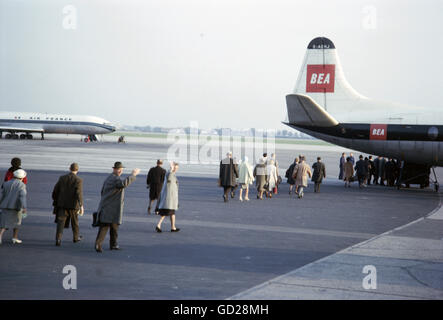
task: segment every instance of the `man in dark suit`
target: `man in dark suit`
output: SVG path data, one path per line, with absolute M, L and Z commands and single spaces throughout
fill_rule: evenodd
M 312 165 L 313 171 L 312 177 L 312 181 L 315 183 L 314 188 L 314 192 L 320 192 L 320 185 L 322 182 L 323 178 L 326 178 L 326 172 L 324 163 L 321 162 L 321 158 L 317 156 L 317 162 Z
M 150 169 L 147 176 L 147 186 L 149 189 L 149 196 L 150 202 L 147 211 L 149 215 L 153 204 L 155 200 L 157 200 L 157 204 L 155 209 L 155 213 L 158 214 L 158 202 L 162 188 L 163 184 L 165 178 L 166 170 L 162 168 L 163 161 L 157 159 L 157 166 Z
M 82 179 L 77 176 L 79 169 L 78 163 L 72 163 L 70 167 L 70 173 L 60 177 L 53 190 L 52 196 L 54 209 L 56 216 L 55 222 L 57 223 L 56 240 L 56 246 L 60 246 L 64 228 L 68 219 L 71 223 L 73 234 L 73 242 L 76 243 L 82 240 L 82 238 L 79 234 L 78 215 L 83 215 L 84 211 L 83 204 L 83 200 Z

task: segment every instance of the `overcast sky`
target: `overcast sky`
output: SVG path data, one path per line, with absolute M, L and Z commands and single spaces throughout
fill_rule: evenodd
M 374 1 L 218 0 L 121 0 L 84 1 L 42 0 L 36 1 L 0 0 L 0 110 L 12 110 L 96 115 L 117 123 L 135 125 L 188 126 L 190 121 L 198 121 L 201 128 L 224 127 L 287 128 L 279 123 L 286 117 L 285 95 L 292 92 L 309 41 L 318 36 L 326 36 L 336 44 L 347 79 L 356 90 L 368 97 L 407 104 L 441 108 L 443 80 L 443 1 Z M 65 29 L 63 7 L 73 5 L 76 10 L 76 29 Z M 367 20 L 375 7 L 375 25 Z

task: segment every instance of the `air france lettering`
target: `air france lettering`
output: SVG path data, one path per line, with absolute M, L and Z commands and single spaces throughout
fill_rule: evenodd
M 307 92 L 334 92 L 335 72 L 335 65 L 307 65 L 306 91 Z
M 370 129 L 370 140 L 386 140 L 387 138 L 387 125 L 385 124 L 371 124 Z

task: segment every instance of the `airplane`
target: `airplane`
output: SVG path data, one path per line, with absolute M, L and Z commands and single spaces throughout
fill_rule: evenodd
M 443 132 L 443 119 L 440 112 L 436 110 L 378 101 L 365 97 L 352 88 L 345 77 L 342 68 L 334 43 L 326 37 L 317 37 L 309 43 L 299 75 L 293 93 L 286 96 L 287 111 L 287 120 L 282 123 L 302 132 L 330 143 L 369 154 L 395 159 L 402 163 L 402 175 L 406 177 L 421 176 L 427 176 L 429 186 L 430 169 L 434 174 L 434 185 L 437 192 L 439 186 L 434 170 L 435 166 L 443 166 Z
M 88 135 L 84 140 L 85 142 L 92 141 L 97 141 L 96 134 L 107 134 L 115 131 L 116 127 L 106 120 L 98 117 L 92 116 L 72 115 L 50 114 L 23 112 L 0 112 L 0 140 L 3 136 L 3 132 L 8 132 L 5 136 L 6 139 L 33 139 L 32 133 L 40 133 L 43 141 L 45 133 L 70 134 Z

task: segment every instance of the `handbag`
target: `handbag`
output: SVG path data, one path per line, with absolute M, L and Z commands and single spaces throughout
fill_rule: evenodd
M 92 215 L 93 218 L 92 227 L 99 227 L 100 225 L 99 216 L 97 212 L 94 212 Z

